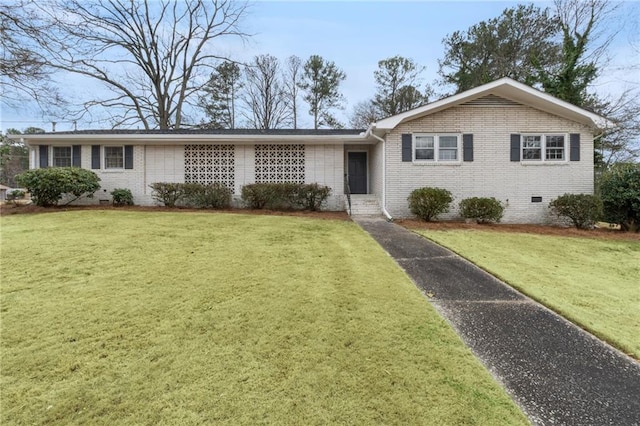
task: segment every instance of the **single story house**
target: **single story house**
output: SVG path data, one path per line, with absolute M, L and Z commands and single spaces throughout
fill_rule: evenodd
M 91 202 L 110 202 L 110 191 L 116 188 L 129 188 L 137 205 L 155 205 L 149 185 L 155 182 L 221 182 L 233 189 L 234 199 L 238 200 L 242 185 L 258 182 L 316 182 L 333 188 L 326 209 L 346 210 L 346 193 L 350 193 L 353 214 L 383 214 L 390 217 L 411 217 L 407 199 L 412 190 L 421 187 L 447 188 L 455 197 L 452 210 L 442 218 L 456 218 L 457 202 L 468 197 L 495 197 L 506 206 L 503 222 L 544 223 L 549 220 L 548 202 L 565 193 L 592 193 L 594 181 L 593 140 L 609 123 L 602 117 L 508 78 L 504 78 L 467 91 L 379 121 L 362 130 L 263 130 L 247 129 L 225 130 L 108 130 L 63 132 L 14 136 L 26 143 L 30 151 L 30 167 L 78 166 L 92 170 L 101 178 L 102 187 Z

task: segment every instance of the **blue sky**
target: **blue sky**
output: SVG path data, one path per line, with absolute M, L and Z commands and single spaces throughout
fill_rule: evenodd
M 259 1 L 252 4 L 243 25 L 244 30 L 254 35 L 245 43 L 237 42 L 220 47 L 221 51 L 238 60 L 249 60 L 253 55 L 268 53 L 282 59 L 294 54 L 304 59 L 315 53 L 333 61 L 346 72 L 347 77 L 341 88 L 348 102 L 340 118 L 345 122 L 353 105 L 370 97 L 374 91 L 373 73 L 379 60 L 399 54 L 413 59 L 425 67 L 424 82 L 430 83 L 437 78 L 438 61 L 443 55 L 442 38 L 457 30 L 464 30 L 475 23 L 498 16 L 505 8 L 513 6 L 518 2 L 488 1 L 454 1 L 446 2 L 424 1 L 343 1 Z M 596 85 L 596 90 L 602 93 L 616 93 L 628 87 L 640 88 L 640 68 L 630 71 L 627 67 L 640 65 L 640 43 L 639 32 L 640 2 L 625 2 L 609 27 L 620 31 L 610 49 L 611 63 L 603 72 Z M 50 119 L 44 118 L 26 103 L 23 110 L 3 109 L 0 118 L 0 129 L 15 128 L 22 129 L 33 125 L 51 131 Z M 100 91 L 100 84 L 84 81 L 75 84 L 82 87 L 75 94 Z M 104 122 L 78 122 L 79 128 L 107 127 Z M 61 122 L 57 126 L 57 130 L 69 130 L 73 124 Z M 553 7 L 551 2 L 537 2 L 539 6 Z M 306 116 L 301 126 L 311 125 Z

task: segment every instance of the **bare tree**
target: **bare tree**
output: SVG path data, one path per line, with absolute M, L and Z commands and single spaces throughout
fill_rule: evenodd
M 12 107 L 18 107 L 24 103 L 25 98 L 33 99 L 43 110 L 64 105 L 64 103 L 57 90 L 51 83 L 50 75 L 52 71 L 38 54 L 38 45 L 31 40 L 38 37 L 48 29 L 35 13 L 33 9 L 29 8 L 25 0 L 18 0 L 10 3 L 0 2 L 0 54 L 0 103 Z
M 140 2 L 128 0 L 51 0 L 53 2 L 39 5 L 37 13 L 47 17 L 52 31 L 37 35 L 35 41 L 47 65 L 56 69 L 82 75 L 103 82 L 113 95 L 86 103 L 84 107 L 102 106 L 113 114 L 115 127 L 141 123 L 146 128 L 179 128 L 185 120 L 185 107 L 197 104 L 197 92 L 207 81 L 206 77 L 217 60 L 224 59 L 214 53 L 214 42 L 229 37 L 245 37 L 239 26 L 247 7 L 245 3 L 229 0 L 145 0 Z
M 366 129 L 371 124 L 384 117 L 379 108 L 372 99 L 366 101 L 362 101 L 356 104 L 353 109 L 350 118 L 349 123 L 352 128 L 361 129 Z
M 286 60 L 283 78 L 285 92 L 292 119 L 292 124 L 294 129 L 297 129 L 297 116 L 298 106 L 297 102 L 299 95 L 299 85 L 302 78 L 302 62 L 300 58 L 294 55 L 292 55 Z
M 615 100 L 602 102 L 597 108 L 599 113 L 605 116 L 614 123 L 615 127 L 606 130 L 600 137 L 595 140 L 597 166 L 605 170 L 611 167 L 616 162 L 634 162 L 640 158 L 640 102 L 638 102 L 638 91 L 628 90 Z
M 290 116 L 287 106 L 287 101 L 282 82 L 279 62 L 276 57 L 269 55 L 259 55 L 253 58 L 253 62 L 245 67 L 245 79 L 244 84 L 245 88 L 242 98 L 246 107 L 244 115 L 248 122 L 250 127 L 261 129 L 273 129 L 282 127 L 290 122 Z

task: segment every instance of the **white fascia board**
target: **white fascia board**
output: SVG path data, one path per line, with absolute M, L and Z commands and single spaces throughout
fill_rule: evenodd
M 601 116 L 583 109 L 567 102 L 512 79 L 506 77 L 495 81 L 437 101 L 409 111 L 375 122 L 375 128 L 381 130 L 391 130 L 403 122 L 407 121 L 437 112 L 462 103 L 467 102 L 491 93 L 538 109 L 601 129 L 615 127 L 614 123 Z
M 37 134 L 33 135 L 15 135 L 14 139 L 21 139 L 28 145 L 36 145 L 45 143 L 58 145 L 63 144 L 102 144 L 117 144 L 127 143 L 141 145 L 169 145 L 210 142 L 215 143 L 233 143 L 244 144 L 267 143 L 311 143 L 322 144 L 365 143 L 373 143 L 365 134 L 353 135 L 226 135 L 194 134 L 190 135 L 182 134 L 158 134 L 154 135 L 146 134 Z

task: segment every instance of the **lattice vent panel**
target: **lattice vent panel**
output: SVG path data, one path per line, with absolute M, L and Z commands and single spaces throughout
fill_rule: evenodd
M 219 183 L 223 184 L 232 189 L 234 188 L 235 168 L 234 145 L 185 145 L 185 183 L 200 183 L 204 184 Z
M 305 147 L 301 144 L 289 145 L 280 144 L 276 145 L 255 145 L 255 179 L 256 183 L 305 183 Z

